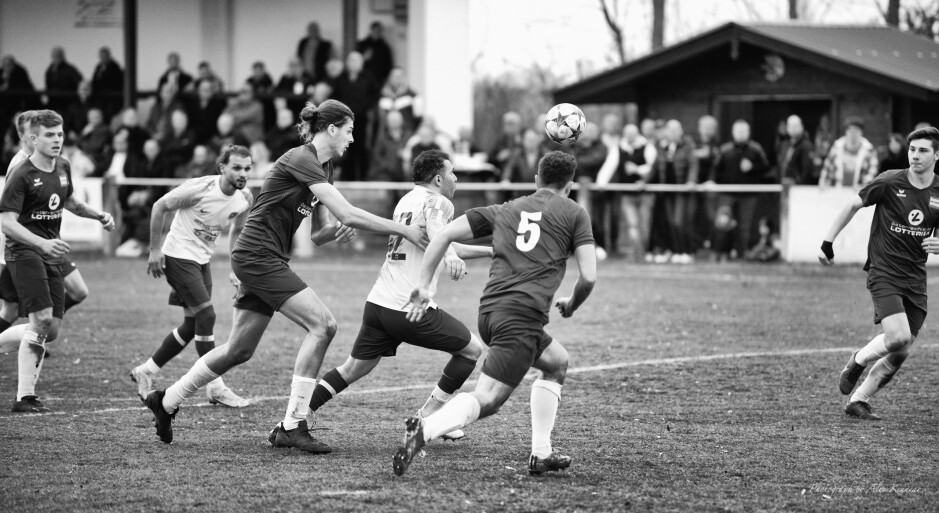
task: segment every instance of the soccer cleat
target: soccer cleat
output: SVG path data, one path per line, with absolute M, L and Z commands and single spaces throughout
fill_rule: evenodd
M 211 383 L 206 386 L 206 393 L 210 403 L 233 408 L 243 408 L 249 406 L 249 401 L 239 396 L 226 386 L 222 385 L 217 385 L 213 386 Z
M 572 462 L 572 458 L 568 456 L 556 453 L 551 453 L 547 458 L 540 458 L 534 455 L 530 455 L 529 468 L 529 475 L 539 475 L 549 471 L 558 471 L 568 468 Z
M 130 372 L 130 376 L 131 380 L 137 383 L 138 389 L 137 393 L 142 402 L 146 403 L 146 398 L 153 390 L 152 385 L 153 379 L 152 375 L 145 370 L 139 367 L 135 367 Z
M 151 391 L 146 397 L 144 402 L 154 415 L 154 423 L 157 434 L 162 442 L 168 444 L 173 441 L 173 436 L 172 423 L 178 410 L 171 414 L 165 411 L 162 402 L 166 391 Z
M 454 441 L 462 439 L 466 435 L 462 429 L 456 429 L 440 436 L 439 438 L 446 441 Z
M 412 417 L 406 420 L 406 430 L 405 434 L 404 445 L 397 450 L 393 458 L 393 470 L 395 475 L 400 476 L 404 474 L 413 459 L 421 450 L 425 443 L 423 429 L 423 423 L 421 417 Z
M 49 408 L 43 405 L 36 395 L 30 395 L 28 396 L 24 396 L 22 399 L 15 402 L 11 410 L 12 412 L 29 413 L 41 413 L 48 412 Z
M 869 404 L 862 401 L 855 401 L 847 404 L 845 410 L 846 416 L 857 418 L 863 420 L 882 420 L 881 417 L 873 413 Z
M 856 386 L 858 380 L 865 369 L 865 367 L 857 363 L 855 359 L 858 351 L 855 351 L 851 356 L 849 361 L 841 372 L 839 386 L 840 392 L 844 395 L 850 394 Z
M 307 452 L 318 454 L 326 454 L 332 452 L 331 447 L 311 436 L 307 422 L 304 420 L 299 422 L 298 426 L 291 430 L 285 430 L 282 423 L 278 423 L 270 433 L 268 439 L 272 446 L 277 447 L 292 447 Z

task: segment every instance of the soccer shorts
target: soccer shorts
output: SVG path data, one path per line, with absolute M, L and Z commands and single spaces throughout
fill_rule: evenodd
M 0 299 L 9 303 L 19 303 L 19 300 L 13 280 L 9 265 L 6 265 L 0 274 Z
M 512 310 L 498 310 L 479 314 L 478 328 L 483 341 L 490 348 L 482 366 L 482 372 L 488 376 L 512 387 L 517 387 L 534 364 L 552 341 L 552 337 L 545 332 L 543 323 Z
M 241 283 L 233 305 L 235 308 L 253 311 L 271 317 L 290 298 L 308 287 L 304 281 L 290 269 L 287 261 L 267 251 L 256 251 L 236 250 L 230 255 L 233 272 Z
M 38 258 L 29 258 L 21 260 L 7 261 L 7 267 L 11 273 L 16 292 L 19 299 L 19 313 L 21 317 L 25 317 L 32 313 L 51 308 L 53 317 L 61 319 L 64 313 L 64 301 L 65 297 L 64 280 L 60 264 L 49 264 Z
M 62 256 L 63 262 L 59 264 L 61 275 L 62 273 L 63 278 L 66 277 L 77 270 L 76 264 L 70 260 L 67 256 Z
M 192 260 L 175 258 L 170 256 L 165 256 L 165 271 L 166 279 L 172 290 L 169 295 L 168 304 L 174 306 L 193 307 L 207 303 L 211 301 L 212 277 L 209 263 L 200 264 Z
M 361 360 L 372 360 L 380 357 L 395 356 L 397 347 L 403 342 L 420 347 L 452 353 L 462 350 L 469 344 L 471 337 L 469 330 L 464 324 L 446 312 L 438 308 L 428 309 L 420 322 L 414 323 L 407 321 L 406 312 L 383 307 L 367 301 L 363 313 L 362 326 L 352 348 L 351 357 Z
M 925 320 L 927 312 L 926 282 L 919 282 L 899 283 L 890 278 L 874 277 L 868 276 L 867 287 L 871 295 L 874 306 L 874 324 L 880 324 L 883 319 L 898 313 L 906 313 L 912 335 L 916 337 Z

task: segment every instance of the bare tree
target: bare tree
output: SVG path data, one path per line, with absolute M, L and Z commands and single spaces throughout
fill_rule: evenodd
M 788 0 L 789 13 L 788 16 L 790 20 L 795 20 L 799 19 L 799 0 Z
M 605 0 L 600 0 L 600 5 L 606 22 L 612 34 L 614 40 L 614 44 L 620 64 L 625 64 L 626 58 L 624 44 L 623 29 L 618 20 L 618 0 L 612 0 L 612 13 Z
M 908 6 L 904 9 L 905 13 L 905 21 L 906 27 L 910 32 L 924 36 L 935 41 L 939 42 L 939 4 L 926 5 Z
M 878 0 L 874 0 L 877 7 L 883 16 L 887 25 L 898 28 L 900 24 L 900 18 L 901 0 L 888 0 L 886 9 L 883 8 Z
M 652 0 L 653 10 L 652 43 L 653 52 L 664 46 L 665 7 L 666 0 Z

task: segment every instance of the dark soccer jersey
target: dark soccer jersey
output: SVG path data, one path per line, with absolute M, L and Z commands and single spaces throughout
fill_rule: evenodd
M 60 229 L 65 200 L 71 196 L 73 192 L 69 163 L 65 159 L 56 158 L 53 172 L 40 171 L 28 158 L 17 166 L 8 174 L 0 202 L 0 212 L 18 212 L 18 222 L 34 234 L 46 239 L 55 239 L 60 237 Z M 55 264 L 63 262 L 61 257 L 55 258 L 46 256 L 36 249 L 7 236 L 5 250 L 5 257 L 8 262 L 30 258 L 40 258 L 48 263 Z
M 929 237 L 939 222 L 939 177 L 934 176 L 931 185 L 924 189 L 916 189 L 908 179 L 906 169 L 888 171 L 880 175 L 858 193 L 865 206 L 876 205 L 868 245 L 868 260 L 865 268 L 872 277 L 886 277 L 905 282 L 917 281 L 924 282 L 926 278 L 925 263 L 928 255 L 921 245 L 924 238 Z
M 494 253 L 487 282 L 480 303 L 479 313 L 509 309 L 539 320 L 546 324 L 553 297 L 564 277 L 568 258 L 578 246 L 594 243 L 589 217 L 584 209 L 571 200 L 543 189 L 531 194 L 503 204 L 468 210 L 465 215 L 476 238 L 492 235 Z
M 250 212 L 243 231 L 236 242 L 235 249 L 251 251 L 268 250 L 286 260 L 290 258 L 293 236 L 304 218 L 312 215 L 318 200 L 308 187 L 313 184 L 333 182 L 333 169 L 331 161 L 325 167 L 320 164 L 313 144 L 306 144 L 287 151 L 276 162 L 263 183 L 260 194 Z

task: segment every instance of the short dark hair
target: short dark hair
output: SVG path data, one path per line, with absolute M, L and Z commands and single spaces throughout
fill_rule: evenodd
M 859 117 L 853 116 L 847 118 L 844 123 L 844 128 L 846 131 L 849 127 L 854 126 L 858 128 L 863 131 L 865 128 L 864 120 Z
M 435 176 L 441 173 L 445 167 L 444 162 L 449 161 L 451 156 L 447 153 L 439 150 L 428 150 L 419 154 L 412 164 L 412 178 L 415 184 L 425 184 L 431 182 Z
M 926 139 L 931 141 L 934 151 L 939 151 L 939 129 L 930 126 L 930 127 L 923 128 L 914 131 L 909 134 L 907 138 L 907 146 L 914 140 Z
M 310 142 L 315 134 L 325 131 L 330 124 L 334 125 L 338 127 L 354 120 L 354 115 L 350 108 L 342 102 L 330 99 L 323 102 L 318 106 L 308 102 L 301 112 L 300 115 L 301 120 L 297 127 L 301 136 L 305 142 Z
M 538 175 L 541 179 L 542 186 L 562 188 L 572 181 L 574 176 L 577 165 L 575 158 L 569 154 L 556 150 L 548 153 L 541 158 L 538 164 Z
M 33 133 L 38 133 L 41 127 L 48 128 L 58 126 L 63 124 L 63 117 L 54 111 L 46 109 L 35 111 L 30 123 L 30 131 Z
M 251 158 L 250 150 L 245 146 L 233 144 L 230 144 L 223 147 L 217 160 L 217 166 L 227 165 L 229 163 L 231 156 L 235 156 Z

